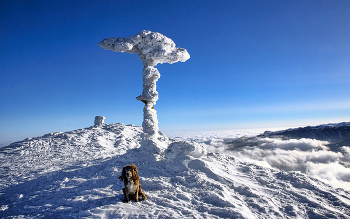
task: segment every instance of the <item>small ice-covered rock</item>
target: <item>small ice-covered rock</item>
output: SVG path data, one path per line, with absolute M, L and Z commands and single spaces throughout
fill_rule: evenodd
M 96 116 L 95 118 L 94 125 L 96 126 L 100 126 L 104 124 L 104 119 L 107 119 L 103 116 Z

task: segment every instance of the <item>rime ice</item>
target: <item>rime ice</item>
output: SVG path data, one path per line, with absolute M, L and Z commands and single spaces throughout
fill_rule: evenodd
M 138 55 L 142 62 L 144 66 L 156 66 L 157 64 L 168 63 L 172 64 L 178 62 L 184 62 L 190 58 L 190 56 L 186 49 L 181 48 L 177 48 L 174 42 L 169 38 L 160 33 L 145 30 L 135 35 L 125 38 L 118 38 L 112 37 L 105 39 L 99 43 L 99 46 L 108 50 L 112 50 L 116 52 L 126 52 L 132 54 L 134 53 Z
M 176 47 L 175 43 L 170 39 L 160 33 L 145 30 L 135 35 L 125 38 L 120 37 L 120 38 L 111 37 L 103 40 L 98 45 L 104 49 L 122 53 L 126 52 L 132 54 L 136 53 L 141 60 L 144 67 L 143 70 L 143 94 L 135 98 L 145 103 L 144 112 L 143 128 L 144 132 L 143 139 L 145 143 L 151 144 L 159 148 L 161 145 L 157 145 L 158 129 L 158 123 L 156 111 L 154 107 L 158 98 L 158 93 L 156 90 L 156 83 L 160 76 L 158 70 L 154 67 L 158 64 L 167 63 L 184 62 L 190 58 L 190 56 L 186 49 Z

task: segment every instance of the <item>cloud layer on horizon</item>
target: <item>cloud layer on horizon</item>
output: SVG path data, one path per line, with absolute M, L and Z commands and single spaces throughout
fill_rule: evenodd
M 341 147 L 339 152 L 331 151 L 327 146 L 328 142 L 310 139 L 290 139 L 286 140 L 270 138 L 250 138 L 247 140 L 247 144 L 252 146 L 241 146 L 236 148 L 225 144 L 223 139 L 213 139 L 206 141 L 209 151 L 223 153 L 229 153 L 239 160 L 245 162 L 253 163 L 264 167 L 273 168 L 284 171 L 296 171 L 301 172 L 325 182 L 335 187 L 350 190 L 350 146 L 345 146 Z

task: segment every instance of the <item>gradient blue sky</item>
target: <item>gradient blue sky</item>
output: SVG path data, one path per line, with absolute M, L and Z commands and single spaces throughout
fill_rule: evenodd
M 118 53 L 104 50 L 96 45 L 107 37 L 127 37 L 145 30 L 159 32 L 174 40 L 178 47 L 186 48 L 192 57 L 186 63 L 164 64 L 158 65 L 161 77 L 157 83 L 159 99 L 155 107 L 158 112 L 159 126 L 166 134 L 185 131 L 274 127 L 292 127 L 350 120 L 350 0 L 307 1 L 261 0 L 169 1 L 165 0 L 155 1 L 18 1 L 6 0 L 0 2 L 0 44 L 1 48 L 0 71 L 0 141 L 18 140 L 57 131 L 66 131 L 92 126 L 95 115 L 104 115 L 107 123 L 119 123 L 141 125 L 143 104 L 134 98 L 142 93 L 142 64 L 136 55 Z

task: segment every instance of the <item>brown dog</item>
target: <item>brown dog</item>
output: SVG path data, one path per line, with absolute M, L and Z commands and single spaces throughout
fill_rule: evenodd
M 122 181 L 124 181 L 124 184 L 125 188 L 123 188 L 123 192 L 125 196 L 124 202 L 129 202 L 131 198 L 132 199 L 134 199 L 137 203 L 139 200 L 139 195 L 143 195 L 143 200 L 147 200 L 147 197 L 143 191 L 142 192 L 141 185 L 139 179 L 137 166 L 133 164 L 131 165 L 125 166 L 122 171 L 122 175 L 118 178 Z

